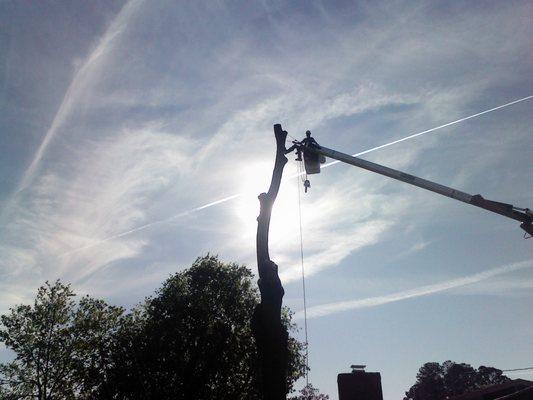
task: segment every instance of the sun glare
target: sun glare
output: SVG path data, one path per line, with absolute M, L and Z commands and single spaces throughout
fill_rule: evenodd
M 240 173 L 240 192 L 244 193 L 235 204 L 235 212 L 240 220 L 241 234 L 243 238 L 251 238 L 255 236 L 257 225 L 257 217 L 259 214 L 259 201 L 257 197 L 260 193 L 268 191 L 272 172 L 272 164 L 265 162 L 253 164 Z M 274 244 L 287 238 L 293 239 L 299 235 L 298 196 L 295 178 L 288 178 L 293 172 L 290 163 L 285 168 L 284 175 L 278 195 L 273 209 L 270 230 L 270 243 Z

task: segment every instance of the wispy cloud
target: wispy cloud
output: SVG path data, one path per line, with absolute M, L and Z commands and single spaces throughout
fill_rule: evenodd
M 430 295 L 456 288 L 477 283 L 497 276 L 533 267 L 533 259 L 532 259 L 490 269 L 482 272 L 459 278 L 435 284 L 427 285 L 416 288 L 387 295 L 330 303 L 312 307 L 307 310 L 307 318 L 316 318 L 351 310 L 373 307 L 418 297 Z M 296 319 L 303 319 L 303 310 L 295 314 Z
M 272 123 L 280 122 L 297 138 L 307 129 L 316 130 L 320 139 L 347 148 L 368 148 L 360 155 L 410 140 L 489 112 L 495 98 L 509 98 L 508 93 L 491 95 L 490 105 L 479 101 L 487 89 L 508 72 L 503 69 L 483 79 L 465 72 L 476 69 L 464 62 L 453 64 L 453 80 L 438 74 L 455 51 L 461 29 L 469 29 L 473 21 L 456 21 L 447 38 L 454 46 L 442 43 L 440 34 L 425 30 L 427 17 L 418 7 L 404 11 L 363 6 L 359 11 L 366 16 L 356 23 L 321 8 L 317 14 L 282 4 L 280 18 L 269 18 L 280 10 L 269 4 L 267 19 L 263 7 L 252 6 L 243 13 L 236 13 L 228 3 L 181 3 L 152 6 L 133 0 L 127 3 L 78 69 L 49 128 L 18 188 L 24 188 L 3 229 L 1 270 L 10 279 L 31 282 L 54 276 L 83 280 L 125 260 L 143 259 L 165 234 L 174 235 L 181 221 L 192 222 L 172 245 L 152 256 L 167 264 L 185 252 L 189 260 L 205 248 L 186 237 L 193 229 L 205 229 L 201 242 L 234 259 L 252 260 L 258 192 L 266 189 L 266 184 L 256 191 L 255 182 L 271 175 Z M 308 274 L 316 274 L 339 263 L 354 252 L 381 242 L 401 219 L 407 200 L 401 193 L 388 193 L 387 182 L 338 169 L 316 179 L 321 195 L 310 194 L 303 203 Z M 297 220 L 290 220 L 290 227 L 273 220 L 272 246 L 286 283 L 299 277 Z M 426 135 L 424 143 L 413 140 L 409 149 L 383 155 L 395 166 L 410 166 L 419 161 L 421 150 L 439 143 L 438 135 Z M 280 196 L 274 212 L 295 217 L 296 194 L 293 186 Z M 476 37 L 489 38 L 476 57 L 492 56 L 497 40 L 483 29 Z M 399 28 L 408 21 L 415 32 L 424 31 L 424 37 Z M 469 110 L 479 113 L 449 122 Z M 398 132 L 415 132 L 425 130 L 399 139 Z M 262 169 L 251 168 L 256 162 L 267 166 Z M 517 55 L 524 45 L 517 40 Z M 390 25 L 390 14 L 395 16 L 395 25 Z M 423 66 L 413 75 L 414 65 Z M 300 18 L 310 19 L 301 25 Z M 428 59 L 433 67 L 425 68 Z
M 104 61 L 105 55 L 109 53 L 117 36 L 122 32 L 127 25 L 131 16 L 142 1 L 143 0 L 129 0 L 115 18 L 107 30 L 87 57 L 80 64 L 72 79 L 56 114 L 53 119 L 28 167 L 21 178 L 16 191 L 6 203 L 3 212 L 10 207 L 19 192 L 25 189 L 32 181 L 39 165 L 47 149 L 52 141 L 71 113 L 73 107 L 90 88 L 96 75 L 101 72 Z
M 147 215 L 158 215 L 157 210 L 144 209 L 153 193 L 162 193 L 189 173 L 189 154 L 194 150 L 195 141 L 162 132 L 158 126 L 148 126 L 134 131 L 126 130 L 103 141 L 86 141 L 83 147 L 73 155 L 76 161 L 71 164 L 69 173 L 50 172 L 39 177 L 31 188 L 32 200 L 18 209 L 19 218 L 6 227 L 7 236 L 15 243 L 3 242 L 5 254 L 12 256 L 0 260 L 0 270 L 11 275 L 25 271 L 35 271 L 36 267 L 51 266 L 56 274 L 66 274 L 68 266 L 75 264 L 80 268 L 69 270 L 67 276 L 72 280 L 79 279 L 114 261 L 138 255 L 146 242 L 137 238 L 123 239 L 120 233 L 131 231 L 139 221 L 145 220 Z M 92 253 L 83 250 L 106 238 L 107 245 Z
M 35 289 L 46 279 L 72 282 L 77 292 L 103 297 L 116 304 L 131 305 L 150 293 L 168 274 L 185 267 L 206 251 L 218 253 L 222 259 L 248 263 L 253 269 L 258 193 L 268 188 L 274 151 L 272 125 L 279 122 L 297 139 L 309 128 L 321 143 L 448 185 L 475 192 L 497 200 L 527 199 L 531 178 L 524 169 L 530 156 L 527 118 L 531 92 L 530 31 L 525 17 L 529 5 L 522 1 L 482 7 L 465 3 L 444 7 L 432 2 L 306 2 L 305 7 L 289 1 L 247 2 L 246 7 L 230 1 L 150 2 L 131 0 L 123 8 L 96 1 L 86 16 L 78 7 L 60 7 L 67 19 L 55 16 L 55 7 L 41 6 L 54 18 L 34 12 L 16 33 L 25 37 L 9 50 L 12 72 L 5 86 L 10 106 L 0 121 L 24 121 L 2 135 L 13 154 L 0 153 L 1 160 L 29 158 L 24 176 L 5 176 L 20 171 L 22 161 L 2 175 L 2 182 L 20 189 L 7 214 L 2 207 L 0 238 L 0 313 L 16 303 L 31 301 Z M 311 192 L 302 197 L 304 249 L 309 296 L 316 304 L 354 297 L 352 277 L 365 286 L 363 296 L 387 295 L 345 302 L 332 310 L 368 307 L 444 291 L 462 295 L 486 285 L 503 294 L 507 288 L 497 288 L 494 282 L 532 272 L 496 271 L 398 292 L 423 283 L 407 282 L 414 274 L 424 283 L 449 279 L 447 266 L 468 263 L 472 271 L 482 271 L 482 265 L 505 265 L 507 260 L 528 259 L 527 249 L 499 233 L 507 227 L 505 219 L 476 218 L 478 211 L 363 171 L 338 166 L 311 178 Z M 284 301 L 294 309 L 300 293 L 298 210 L 294 164 L 289 163 L 271 222 L 271 256 L 279 264 L 287 295 Z M 446 278 L 434 278 L 424 258 L 439 260 Z M 26 146 L 42 134 L 39 150 L 30 158 Z M 49 46 L 55 46 L 61 69 L 47 57 Z M 406 357 L 388 357 L 390 370 L 409 372 L 393 363 Z M 86 37 L 105 20 L 110 24 L 92 38 Z M 66 35 L 40 35 L 39 25 Z M 70 83 L 66 69 L 81 57 Z M 320 359 L 327 349 L 318 345 L 313 352 Z M 32 65 L 19 66 L 19 59 L 39 60 Z M 57 93 L 59 83 L 67 79 L 65 93 Z M 91 40 L 95 46 L 84 55 L 81 51 Z M 317 379 L 328 374 L 315 365 Z M 17 9 L 27 18 L 26 4 Z M 485 327 L 472 327 L 472 337 Z M 473 171 L 473 162 L 487 162 Z M 405 344 L 399 331 L 394 340 Z M 72 23 L 83 18 L 80 29 Z M 20 87 L 18 79 L 32 83 Z M 401 391 L 385 397 L 401 397 Z M 41 120 L 54 121 L 42 127 Z M 448 296 L 438 296 L 446 305 Z
M 256 195 L 262 188 L 257 187 L 247 192 L 233 194 L 179 213 L 163 219 L 146 223 L 126 231 L 118 233 L 112 236 L 98 240 L 79 248 L 71 250 L 61 256 L 67 255 L 93 247 L 111 240 L 132 234 L 162 224 L 167 223 L 195 212 L 199 211 L 231 201 L 242 196 Z M 469 116 L 413 134 L 404 137 L 360 152 L 352 155 L 357 157 L 415 138 L 424 134 L 433 132 L 446 127 L 516 104 L 533 98 L 533 96 L 527 96 Z M 382 99 L 378 101 L 374 101 L 374 105 L 368 105 L 365 107 L 351 107 L 349 115 L 381 105 L 391 105 Z M 422 242 L 413 246 L 413 248 L 403 253 L 403 256 L 415 251 L 420 251 L 429 244 L 426 242 Z M 331 107 L 326 107 L 327 110 L 322 117 L 325 118 L 331 117 Z M 339 163 L 339 161 L 333 161 L 323 165 L 322 168 L 326 168 Z M 342 115 L 347 112 L 341 109 L 334 112 L 334 116 Z M 342 99 L 333 100 L 333 104 L 338 102 L 344 103 L 346 96 L 342 95 Z M 289 175 L 289 179 L 302 175 L 302 173 Z M 216 142 L 221 141 L 217 138 Z

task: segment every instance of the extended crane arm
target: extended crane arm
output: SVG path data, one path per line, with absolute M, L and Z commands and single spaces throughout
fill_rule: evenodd
M 425 189 L 487 210 L 521 222 L 520 227 L 530 235 L 533 235 L 533 213 L 528 209 L 521 209 L 509 204 L 497 202 L 485 199 L 480 195 L 473 195 L 418 177 L 390 168 L 321 146 L 315 145 L 307 145 L 297 142 L 295 145 L 296 149 L 304 153 L 310 152 L 316 155 L 320 155 L 332 158 L 345 163 L 358 167 Z

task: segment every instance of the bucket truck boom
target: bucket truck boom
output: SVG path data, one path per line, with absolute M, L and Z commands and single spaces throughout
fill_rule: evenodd
M 300 142 L 294 141 L 294 147 L 298 155 L 299 160 L 302 153 L 307 174 L 314 174 L 320 172 L 320 163 L 324 161 L 324 157 L 329 157 L 342 162 L 374 172 L 442 195 L 465 203 L 470 204 L 521 222 L 520 227 L 530 235 L 533 236 L 533 212 L 527 208 L 519 208 L 509 204 L 484 199 L 480 194 L 472 195 L 422 178 L 420 178 L 394 169 L 321 146 L 314 139 L 309 141 L 310 135 L 310 131 L 307 138 Z

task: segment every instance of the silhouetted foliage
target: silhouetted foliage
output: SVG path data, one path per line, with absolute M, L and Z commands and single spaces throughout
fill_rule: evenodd
M 504 376 L 501 370 L 491 367 L 480 366 L 477 370 L 472 367 L 468 364 L 463 363 L 459 364 L 451 361 L 446 361 L 442 364 L 435 362 L 425 363 L 420 369 L 417 375 L 417 381 L 406 393 L 404 400 L 439 400 L 458 395 L 477 389 L 484 386 L 503 383 L 510 380 L 508 377 Z
M 290 398 L 287 400 L 329 400 L 329 396 L 324 394 L 319 393 L 319 389 L 318 388 L 314 388 L 312 384 L 310 383 L 301 389 L 298 395 Z
M 57 281 L 52 285 L 47 283 L 39 289 L 33 305 L 18 305 L 1 317 L 0 340 L 16 354 L 12 362 L 0 365 L 0 399 L 32 398 L 40 400 L 61 399 L 210 399 L 257 400 L 258 373 L 255 343 L 251 332 L 250 319 L 259 296 L 253 284 L 251 271 L 242 265 L 221 263 L 217 257 L 209 256 L 197 259 L 190 269 L 171 275 L 153 296 L 125 315 L 123 308 L 110 306 L 103 301 L 83 296 L 77 304 L 73 299 L 74 295 L 69 286 Z M 305 371 L 303 344 L 290 337 L 288 385 L 291 389 L 293 384 Z M 285 310 L 282 323 L 290 330 L 295 330 L 289 311 Z
M 16 357 L 12 362 L 0 365 L 0 394 L 2 399 L 12 399 L 35 398 L 40 400 L 53 399 L 89 399 L 98 392 L 102 383 L 106 378 L 105 374 L 108 367 L 111 341 L 123 311 L 120 307 L 109 306 L 105 302 L 84 296 L 77 305 L 73 299 L 74 295 L 69 286 L 56 281 L 53 285 L 47 282 L 39 288 L 33 305 L 20 305 L 10 309 L 9 313 L 1 317 L 0 341 L 15 352 Z
M 143 399 L 147 398 L 168 399 L 258 399 L 257 386 L 257 364 L 256 349 L 250 326 L 250 318 L 259 298 L 253 285 L 251 271 L 244 266 L 222 263 L 215 257 L 209 255 L 195 261 L 190 269 L 175 274 L 168 278 L 154 296 L 148 299 L 124 320 L 113 351 L 113 369 L 108 382 L 108 390 L 114 391 L 114 397 L 121 399 Z M 304 373 L 303 345 L 295 340 L 290 339 L 290 357 L 289 386 Z M 294 328 L 290 323 L 290 315 L 285 312 L 284 323 L 289 327 Z

